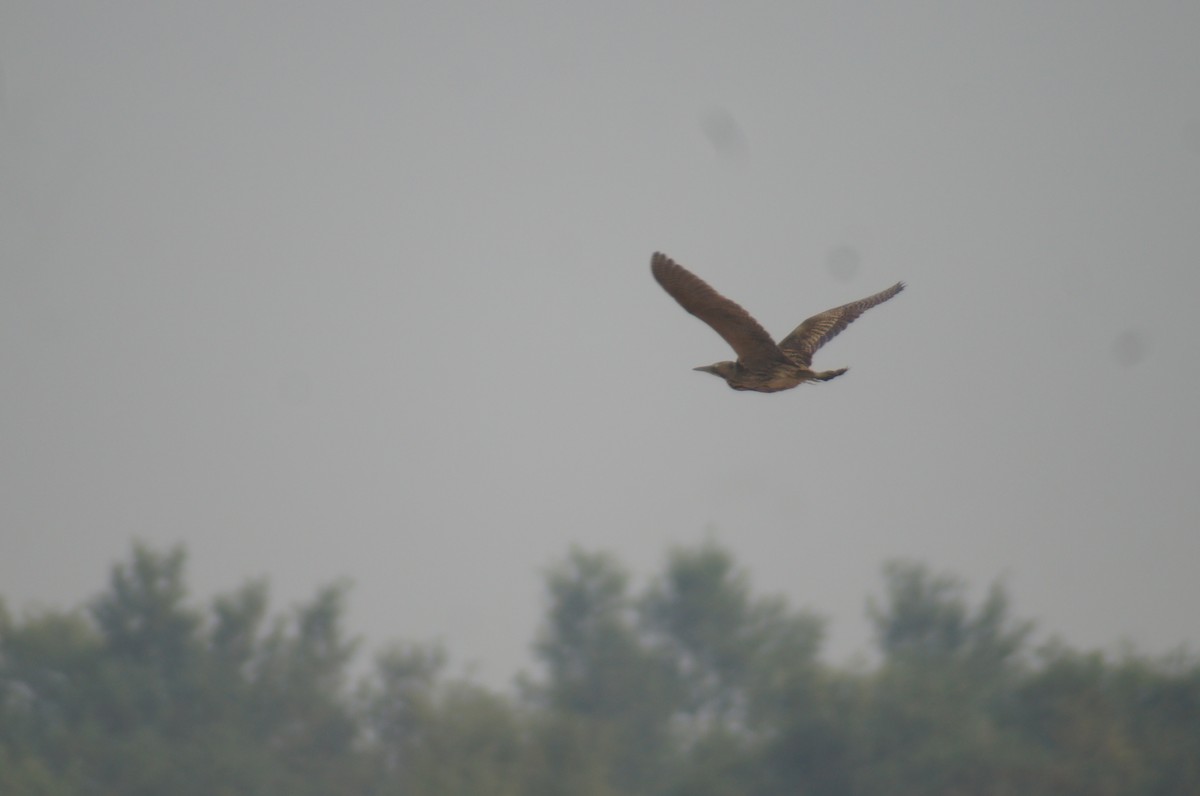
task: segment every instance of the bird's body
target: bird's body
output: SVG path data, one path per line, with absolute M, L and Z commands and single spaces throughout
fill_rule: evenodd
M 725 379 L 728 385 L 734 390 L 748 390 L 760 392 L 775 392 L 791 389 L 807 381 L 827 381 L 846 372 L 847 368 L 819 372 L 790 361 L 775 363 L 765 370 L 756 370 L 745 367 L 737 361 L 724 361 L 707 366 L 701 366 L 693 369 L 698 371 L 711 373 Z
M 662 253 L 654 253 L 650 267 L 655 279 L 685 310 L 703 320 L 727 341 L 738 355 L 737 361 L 723 361 L 694 369 L 722 377 L 735 390 L 773 392 L 790 389 L 808 381 L 828 381 L 846 372 L 846 368 L 827 371 L 814 371 L 811 367 L 813 354 L 868 309 L 892 298 L 904 288 L 902 282 L 869 297 L 812 316 L 776 344 L 762 326 L 739 305 L 718 293 L 701 279 Z

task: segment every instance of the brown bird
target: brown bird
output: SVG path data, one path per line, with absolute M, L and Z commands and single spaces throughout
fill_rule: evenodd
M 722 377 L 732 389 L 773 392 L 791 389 L 806 381 L 828 381 L 847 372 L 847 368 L 825 371 L 811 370 L 812 355 L 868 309 L 891 299 L 905 287 L 902 281 L 872 296 L 817 314 L 806 320 L 777 344 L 757 321 L 739 305 L 721 295 L 701 279 L 662 253 L 654 253 L 650 267 L 656 280 L 683 308 L 712 327 L 738 353 L 737 361 L 723 361 L 694 369 Z

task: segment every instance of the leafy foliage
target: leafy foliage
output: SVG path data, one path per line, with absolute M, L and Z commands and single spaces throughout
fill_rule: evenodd
M 758 596 L 727 550 L 707 544 L 671 551 L 662 572 L 637 594 L 619 560 L 602 553 L 573 550 L 546 575 L 546 618 L 533 647 L 540 667 L 508 695 L 447 674 L 447 655 L 438 647 L 397 642 L 378 655 L 372 673 L 350 683 L 356 645 L 343 634 L 346 585 L 329 585 L 296 610 L 271 618 L 266 583 L 254 581 L 200 609 L 188 603 L 184 550 L 157 551 L 135 544 L 130 560 L 113 567 L 108 587 L 84 609 L 13 617 L 0 602 L 0 794 L 360 794 L 377 796 L 688 794 L 692 796 L 812 794 L 1176 794 L 1200 792 L 1200 660 L 1181 653 L 1157 661 L 1129 653 L 1120 659 L 1072 650 L 1058 642 L 1030 648 L 1031 623 L 1013 619 L 1006 590 L 995 584 L 974 607 L 962 582 L 907 561 L 886 564 L 882 600 L 869 604 L 882 658 L 874 667 L 837 668 L 819 659 L 823 622 L 777 598 Z

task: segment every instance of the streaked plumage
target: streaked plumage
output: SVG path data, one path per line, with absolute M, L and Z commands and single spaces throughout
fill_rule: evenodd
M 813 354 L 868 309 L 888 300 L 904 289 L 903 281 L 866 298 L 831 309 L 808 318 L 777 344 L 757 321 L 739 305 L 721 295 L 701 279 L 662 253 L 654 253 L 650 267 L 656 280 L 683 308 L 712 327 L 737 353 L 737 362 L 726 361 L 695 368 L 724 378 L 732 389 L 773 392 L 792 388 L 806 381 L 828 381 L 846 372 L 847 368 L 828 371 L 811 370 Z

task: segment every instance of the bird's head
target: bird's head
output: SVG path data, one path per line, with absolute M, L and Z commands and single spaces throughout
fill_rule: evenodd
M 694 368 L 697 371 L 709 373 L 720 377 L 728 381 L 732 377 L 736 374 L 738 367 L 736 363 L 731 361 L 722 361 L 713 364 Z

